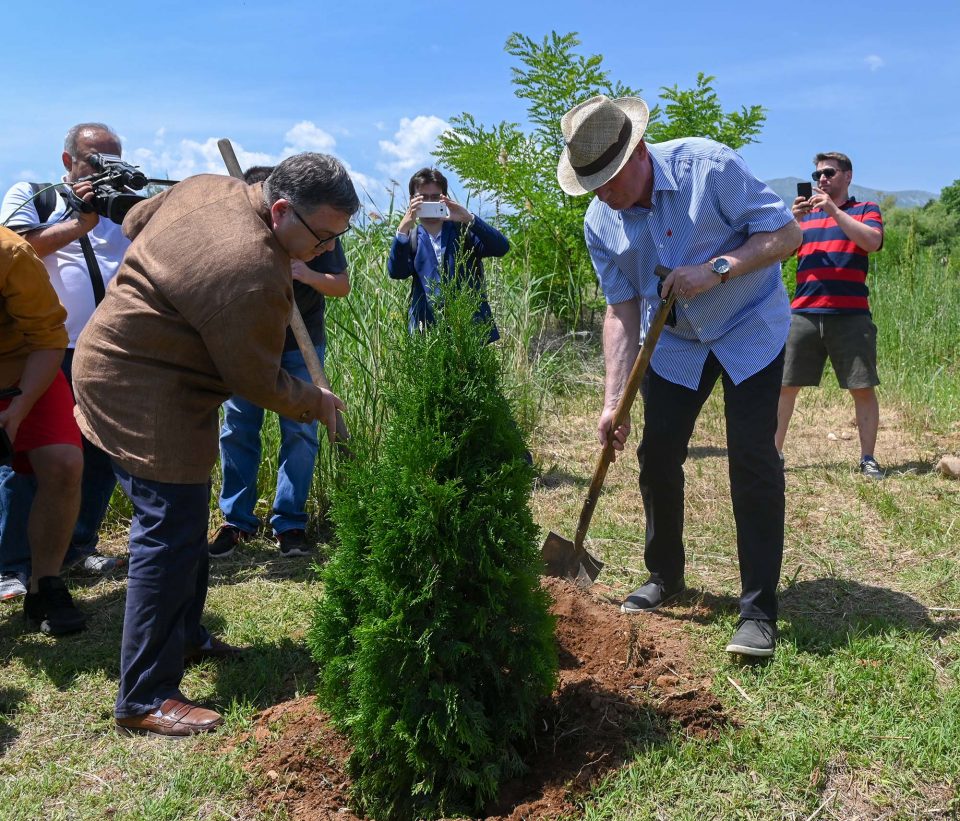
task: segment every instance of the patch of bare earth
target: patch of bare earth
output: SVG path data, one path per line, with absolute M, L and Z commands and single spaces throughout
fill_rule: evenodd
M 621 614 L 615 605 L 563 581 L 546 578 L 543 583 L 554 599 L 560 664 L 559 685 L 542 707 L 527 760 L 530 769 L 525 776 L 505 785 L 495 806 L 488 809 L 490 819 L 548 819 L 574 810 L 578 796 L 609 772 L 624 763 L 634 746 L 660 743 L 673 731 L 697 737 L 710 736 L 728 721 L 719 702 L 710 692 L 710 679 L 695 678 L 692 646 L 677 621 L 652 615 L 642 620 L 642 636 L 638 620 Z M 348 807 L 350 782 L 345 769 L 351 746 L 309 697 L 273 707 L 258 715 L 249 739 L 257 742 L 258 752 L 247 768 L 257 776 L 251 799 L 258 809 L 271 817 L 282 807 L 291 819 L 355 819 Z
M 827 764 L 825 771 L 817 770 L 813 773 L 813 780 L 820 779 L 822 800 L 814 815 L 818 818 L 839 821 L 891 821 L 902 819 L 957 819 L 957 794 L 948 784 L 914 784 L 911 788 L 897 790 L 895 796 L 890 796 L 882 774 L 869 769 L 852 767 L 841 757 Z

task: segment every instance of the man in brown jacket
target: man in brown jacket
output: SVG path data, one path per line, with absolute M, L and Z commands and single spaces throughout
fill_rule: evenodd
M 80 503 L 80 481 L 83 467 L 80 434 L 72 415 L 73 402 L 67 382 L 60 368 L 68 338 L 65 328 L 66 312 L 53 289 L 44 266 L 28 242 L 6 228 L 0 227 L 0 423 L 3 460 L 19 473 L 34 473 L 38 484 L 30 510 L 26 533 L 31 555 L 31 578 L 24 602 L 25 615 L 32 624 L 45 633 L 59 635 L 83 630 L 86 617 L 74 606 L 70 593 L 58 575 L 75 523 Z
M 319 420 L 331 431 L 335 429 L 335 410 L 344 406 L 334 394 L 288 376 L 279 366 L 293 300 L 291 260 L 307 261 L 333 246 L 334 240 L 346 230 L 360 203 L 345 168 L 331 156 L 308 153 L 283 160 L 264 183 L 252 186 L 231 178 L 206 175 L 191 178 L 131 209 L 122 227 L 133 242 L 102 304 L 80 336 L 73 367 L 79 424 L 84 435 L 112 456 L 119 481 L 135 508 L 130 533 L 130 565 L 121 654 L 120 686 L 115 711 L 118 726 L 130 731 L 180 736 L 210 730 L 222 723 L 221 715 L 189 702 L 179 690 L 185 660 L 225 656 L 235 650 L 210 636 L 200 623 L 208 582 L 207 532 L 211 472 L 218 454 L 218 406 L 233 393 L 297 421 Z

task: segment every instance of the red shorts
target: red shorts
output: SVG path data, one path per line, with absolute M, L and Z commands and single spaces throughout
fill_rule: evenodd
M 18 473 L 34 473 L 27 454 L 33 450 L 45 446 L 66 444 L 82 448 L 81 435 L 73 414 L 74 404 L 73 395 L 62 371 L 58 370 L 53 382 L 40 397 L 22 421 L 13 444 L 14 454 L 11 467 Z M 7 409 L 12 399 L 0 399 L 0 410 Z

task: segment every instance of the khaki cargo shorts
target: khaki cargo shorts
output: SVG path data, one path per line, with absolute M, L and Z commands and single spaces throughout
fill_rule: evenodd
M 793 314 L 786 349 L 783 385 L 792 387 L 819 386 L 827 356 L 831 361 L 840 387 L 848 390 L 869 388 L 880 384 L 877 368 L 876 340 L 877 330 L 869 314 Z

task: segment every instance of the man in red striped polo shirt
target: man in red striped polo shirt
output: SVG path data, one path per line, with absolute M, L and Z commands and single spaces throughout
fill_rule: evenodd
M 879 406 L 874 388 L 878 383 L 875 326 L 870 315 L 867 284 L 868 254 L 880 249 L 883 241 L 883 222 L 878 204 L 871 202 L 858 202 L 849 196 L 853 165 L 848 157 L 840 152 L 817 153 L 813 178 L 816 184 L 811 198 L 796 197 L 791 210 L 803 230 L 803 242 L 798 252 L 797 286 L 792 305 L 792 323 L 786 347 L 786 357 L 778 413 L 776 445 L 781 452 L 800 387 L 819 385 L 827 356 L 833 365 L 840 386 L 850 391 L 854 401 L 861 448 L 860 472 L 869 479 L 884 478 L 874 456 L 879 420 Z

